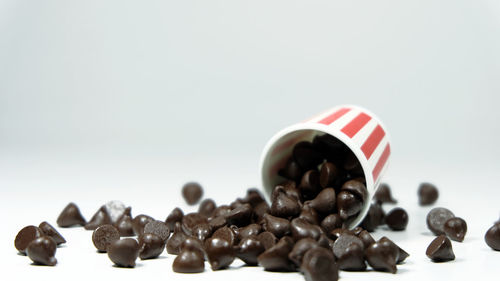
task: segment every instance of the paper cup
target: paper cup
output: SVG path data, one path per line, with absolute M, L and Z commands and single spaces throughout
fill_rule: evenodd
M 368 195 L 360 212 L 356 218 L 350 222 L 349 228 L 353 228 L 361 222 L 368 211 L 373 196 L 388 165 L 390 153 L 391 153 L 389 136 L 385 127 L 375 115 L 367 110 L 358 106 L 348 105 L 341 105 L 333 108 L 300 123 L 288 127 L 280 131 L 269 140 L 265 147 L 261 157 L 260 167 L 262 183 L 265 192 L 269 199 L 273 187 L 286 180 L 278 175 L 278 170 L 284 167 L 287 161 L 291 156 L 294 145 L 302 141 L 311 141 L 317 135 L 329 134 L 344 143 L 355 154 L 363 169 Z

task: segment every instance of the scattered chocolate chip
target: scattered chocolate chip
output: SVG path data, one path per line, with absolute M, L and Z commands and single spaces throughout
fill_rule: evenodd
M 139 255 L 140 248 L 138 243 L 135 239 L 131 238 L 123 238 L 125 239 L 117 240 L 113 241 L 108 247 L 108 256 L 115 265 L 119 267 L 135 267 L 136 263 L 136 260 Z
M 188 236 L 189 235 L 186 235 L 182 229 L 180 221 L 175 223 L 174 231 L 172 235 L 167 241 L 166 248 L 168 253 L 171 254 L 177 255 L 180 253 L 180 249 L 181 245 Z
M 195 182 L 187 182 L 182 188 L 182 194 L 187 204 L 192 205 L 196 204 L 199 201 L 203 194 L 203 190 L 200 184 L 199 184 Z
M 308 204 L 318 212 L 324 214 L 329 214 L 336 210 L 336 194 L 334 189 L 332 188 L 325 188 L 312 200 L 306 202 L 305 204 Z
M 454 260 L 455 256 L 453 252 L 452 245 L 451 241 L 444 235 L 440 235 L 434 239 L 428 247 L 426 251 L 426 255 L 434 262 L 444 262 Z
M 303 141 L 298 143 L 294 146 L 292 154 L 293 154 L 293 158 L 298 164 L 298 165 L 304 169 L 309 169 L 314 167 L 320 164 L 323 160 L 323 159 L 318 151 L 316 151 L 311 142 Z
M 199 273 L 204 271 L 204 257 L 200 253 L 198 249 L 192 247 L 189 243 L 187 247 L 183 247 L 182 253 L 181 251 L 174 260 L 172 264 L 172 268 L 174 272 L 183 273 Z
M 373 269 L 377 271 L 381 271 L 393 273 L 397 273 L 397 269 L 396 265 L 398 252 L 393 250 L 395 249 L 387 243 L 376 242 L 370 245 L 365 251 L 365 257 L 367 262 Z
M 183 230 L 186 234 L 191 235 L 192 233 L 193 228 L 197 225 L 202 224 L 207 224 L 209 220 L 205 216 L 198 213 L 190 213 L 185 215 L 184 215 L 182 219 L 182 226 Z
M 44 234 L 42 230 L 38 227 L 31 225 L 25 227 L 19 231 L 15 238 L 14 244 L 16 249 L 22 254 L 26 254 L 26 249 L 30 243 L 31 242 L 37 238 L 43 236 Z
M 319 181 L 319 172 L 315 170 L 310 170 L 306 172 L 305 172 L 301 179 L 300 183 L 298 187 L 299 190 L 303 199 L 306 200 L 310 200 L 316 197 L 316 195 L 320 192 L 321 188 Z
M 99 208 L 99 209 L 85 225 L 84 228 L 87 230 L 94 230 L 98 227 L 102 225 L 109 224 L 111 224 L 111 218 L 108 213 L 105 207 L 106 206 L 103 206 Z
M 324 188 L 331 187 L 335 187 L 338 178 L 340 173 L 336 165 L 330 162 L 326 162 L 322 164 L 320 172 L 320 186 Z
M 252 215 L 252 208 L 250 204 L 246 203 L 245 203 L 229 212 L 226 216 L 227 223 L 231 225 L 242 226 L 246 225 L 250 222 Z
M 456 217 L 447 220 L 444 224 L 443 229 L 446 235 L 446 236 L 455 241 L 462 242 L 464 239 L 465 235 L 467 231 L 467 226 L 466 222 L 462 218 Z
M 63 227 L 68 227 L 78 225 L 84 226 L 86 224 L 86 220 L 85 220 L 76 204 L 73 203 L 69 203 L 62 211 L 57 219 L 57 222 L 58 226 Z
M 52 266 L 56 265 L 57 261 L 55 257 L 56 250 L 57 246 L 55 241 L 51 237 L 47 236 L 42 236 L 37 238 L 30 242 L 26 250 L 28 256 L 35 264 L 40 265 L 45 265 Z
M 150 233 L 154 234 L 158 236 L 165 242 L 166 242 L 170 235 L 170 231 L 168 227 L 165 223 L 161 221 L 153 220 L 145 225 L 144 229 L 144 233 Z
M 368 231 L 364 230 L 357 235 L 359 239 L 363 242 L 364 248 L 367 248 L 372 244 L 376 242 L 373 237 L 372 237 Z
M 500 223 L 496 223 L 496 224 L 489 228 L 484 237 L 485 241 L 488 246 L 494 250 L 499 251 L 500 251 Z
M 261 253 L 265 251 L 265 249 L 263 245 L 257 237 L 258 236 L 249 236 L 242 238 L 238 246 L 237 257 L 246 263 L 247 265 L 254 266 L 258 264 L 257 258 Z
M 120 239 L 120 234 L 118 230 L 112 225 L 106 224 L 108 225 L 104 225 L 100 226 L 96 229 L 94 231 L 92 235 L 92 240 L 94 245 L 100 253 L 101 252 L 106 252 L 110 244 L 115 241 Z
M 318 225 L 315 225 L 311 224 L 305 220 L 300 218 L 296 218 L 292 220 L 290 224 L 290 228 L 291 234 L 294 240 L 297 241 L 304 238 L 311 238 L 317 241 L 322 233 L 323 233 L 321 229 Z
M 352 216 L 356 215 L 362 208 L 363 204 L 363 202 L 353 194 L 351 192 L 345 191 L 341 191 L 337 196 L 337 202 L 338 214 L 340 215 L 341 219 L 345 220 Z
M 117 223 L 119 218 L 126 212 L 127 212 L 127 206 L 126 208 L 125 204 L 119 201 L 114 200 L 107 202 L 104 206 L 105 210 L 109 216 L 110 220 L 111 220 L 110 224 L 115 224 Z M 128 212 L 130 212 L 129 208 Z
M 182 219 L 184 215 L 183 211 L 180 208 L 176 207 L 171 212 L 167 217 L 165 221 L 166 224 L 169 228 L 171 232 L 174 230 L 175 223 L 178 222 L 182 222 Z
M 132 222 L 133 231 L 136 236 L 139 236 L 144 233 L 144 229 L 145 225 L 154 220 L 153 218 L 147 215 L 141 214 L 136 216 L 135 216 Z
M 210 217 L 214 211 L 216 207 L 216 204 L 214 200 L 210 199 L 204 199 L 200 204 L 197 212 L 207 217 Z
M 274 246 L 266 250 L 258 256 L 258 263 L 267 271 L 293 271 L 294 267 L 293 263 L 287 258 L 292 249 L 294 244 L 292 239 L 286 235 L 278 241 Z
M 418 192 L 417 192 L 419 200 L 419 204 L 422 206 L 425 206 L 434 204 L 437 200 L 439 195 L 438 190 L 435 185 L 434 185 L 430 183 L 423 183 L 419 185 Z
M 286 219 L 273 216 L 269 214 L 265 214 L 263 218 L 263 230 L 271 232 L 275 236 L 279 238 L 289 234 L 290 232 L 290 222 Z
M 270 212 L 273 216 L 282 217 L 284 218 L 296 216 L 300 214 L 301 209 L 297 199 L 286 194 L 284 189 L 280 189 L 276 188 L 277 194 L 271 205 Z
M 212 270 L 217 270 L 226 268 L 234 261 L 235 257 L 235 252 L 232 246 L 229 242 L 224 239 L 222 239 L 215 237 L 213 237 L 208 239 L 205 243 L 205 249 L 209 262 L 211 266 Z
M 446 221 L 456 216 L 449 210 L 445 208 L 439 207 L 436 208 L 433 208 L 428 214 L 426 218 L 427 227 L 436 235 L 440 235 L 445 234 L 444 229 L 444 225 Z
M 366 269 L 366 265 L 364 257 L 364 248 L 355 243 L 350 243 L 347 247 L 337 261 L 339 269 L 349 271 L 362 271 Z
M 303 258 L 306 252 L 311 249 L 319 246 L 317 241 L 311 238 L 304 238 L 302 239 L 297 241 L 293 247 L 291 252 L 289 253 L 288 257 L 298 268 L 302 264 Z
M 368 195 L 367 192 L 366 186 L 361 182 L 357 180 L 349 180 L 342 185 L 341 190 L 342 191 L 346 191 L 351 193 L 354 195 L 363 202 L 365 201 Z
M 333 229 L 340 228 L 342 227 L 343 222 L 339 215 L 337 214 L 330 214 L 323 219 L 321 223 L 321 227 L 323 228 L 326 233 L 330 233 Z
M 131 215 L 131 209 L 129 206 L 124 213 L 118 220 L 115 225 L 115 227 L 119 230 L 120 234 L 120 236 L 124 237 L 129 236 L 134 236 L 133 225 L 133 221 Z
M 369 232 L 373 232 L 379 225 L 383 224 L 383 223 L 385 216 L 384 212 L 381 206 L 377 203 L 372 203 L 374 204 L 371 204 L 369 209 L 365 217 L 361 223 L 361 227 L 362 227 Z
M 345 252 L 349 245 L 354 244 L 356 244 L 362 248 L 360 249 L 364 249 L 364 246 L 363 241 L 356 236 L 351 234 L 345 233 L 343 234 L 342 234 L 337 238 L 333 244 L 333 250 L 332 248 L 333 253 L 336 258 L 340 258 Z
M 393 208 L 385 217 L 385 222 L 388 227 L 393 230 L 400 231 L 406 229 L 406 227 L 408 223 L 408 215 L 406 211 L 404 209 L 400 208 Z
M 393 252 L 393 253 L 396 257 L 396 263 L 399 264 L 403 262 L 408 256 L 409 258 L 409 254 L 388 238 L 384 236 L 378 240 L 378 244 L 379 243 L 383 245 L 386 245 L 392 248 Z
M 157 258 L 162 253 L 165 248 L 165 241 L 161 239 L 158 235 L 151 233 L 145 233 L 140 235 L 138 240 L 140 252 L 139 250 L 139 256 L 141 260 Z
M 257 237 L 257 239 L 261 242 L 265 249 L 266 250 L 270 249 L 272 247 L 278 242 L 278 238 L 272 233 L 268 231 L 263 231 L 265 232 L 261 232 Z
M 376 202 L 381 203 L 389 203 L 393 204 L 398 203 L 396 202 L 398 201 L 393 198 L 392 197 L 391 190 L 388 184 L 384 183 L 381 183 L 377 189 L 373 197 Z
M 338 281 L 338 267 L 333 256 L 331 252 L 324 248 L 318 247 L 310 249 L 304 256 L 302 264 L 300 268 L 304 275 L 306 281 Z
M 204 224 L 200 224 L 195 226 L 192 231 L 192 236 L 195 237 L 201 241 L 205 241 L 208 237 L 209 238 L 212 233 L 212 229 L 210 225 L 205 223 Z
M 39 227 L 45 236 L 48 236 L 52 238 L 56 243 L 58 245 L 65 243 L 66 243 L 66 241 L 62 235 L 51 225 L 47 222 L 45 221 L 41 223 L 40 223 Z

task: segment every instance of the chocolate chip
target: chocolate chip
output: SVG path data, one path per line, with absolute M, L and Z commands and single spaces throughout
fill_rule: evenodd
M 123 214 L 127 212 L 127 209 L 129 209 L 128 212 L 130 212 L 130 207 L 127 208 L 123 203 L 119 201 L 114 200 L 107 202 L 104 206 L 104 207 L 111 221 L 110 223 L 115 225 L 118 221 L 118 220 Z
M 279 170 L 278 173 L 282 177 L 295 181 L 301 180 L 300 179 L 303 173 L 302 169 L 297 162 L 292 159 L 289 159 L 286 164 L 284 168 Z
M 144 229 L 145 225 L 154 220 L 153 218 L 147 215 L 141 214 L 134 217 L 134 219 L 132 221 L 132 225 L 134 234 L 137 236 L 139 236 L 144 233 Z
M 437 262 L 444 262 L 454 260 L 455 256 L 453 252 L 452 245 L 451 241 L 444 235 L 440 235 L 433 240 L 426 250 L 426 254 L 432 261 Z
M 250 224 L 246 226 L 239 229 L 238 235 L 237 235 L 239 240 L 241 240 L 247 237 L 252 236 L 256 236 L 262 231 L 262 227 L 258 224 L 253 223 L 255 224 Z
M 56 250 L 57 246 L 55 241 L 50 237 L 46 236 L 42 236 L 37 238 L 30 242 L 26 250 L 28 256 L 35 264 L 52 266 L 56 265 L 57 261 L 55 257 Z
M 288 256 L 288 257 L 298 268 L 302 264 L 303 258 L 306 252 L 311 249 L 319 246 L 317 241 L 311 238 L 304 238 L 296 242 Z
M 265 249 L 263 245 L 260 241 L 256 236 L 247 236 L 249 237 L 242 238 L 239 244 L 238 243 L 238 248 L 237 257 L 243 261 L 248 265 L 254 266 L 258 264 L 257 258 L 261 253 L 265 251 Z
M 337 261 L 339 269 L 349 271 L 362 271 L 366 269 L 366 265 L 364 257 L 364 248 L 355 243 L 351 243 L 343 252 L 341 256 L 339 257 Z
M 292 198 L 297 201 L 300 201 L 302 197 L 298 188 L 297 187 L 296 183 L 292 181 L 287 181 L 277 186 L 276 186 L 271 194 L 271 202 L 275 201 L 275 200 L 280 193 L 285 193 L 287 196 Z
M 499 251 L 500 251 L 500 223 L 496 223 L 496 224 L 489 228 L 484 237 L 485 241 L 488 246 L 494 250 Z
M 329 214 L 336 210 L 336 194 L 334 189 L 332 188 L 325 188 L 312 200 L 306 202 L 305 204 L 308 204 L 318 212 L 324 214 Z
M 197 212 L 207 217 L 210 217 L 214 211 L 216 207 L 215 201 L 211 199 L 204 199 L 200 204 Z
M 299 218 L 305 219 L 307 221 L 312 224 L 319 224 L 319 220 L 320 218 L 318 212 L 309 204 L 304 204 L 300 213 Z
M 87 230 L 94 230 L 98 227 L 102 225 L 109 224 L 111 224 L 111 219 L 105 207 L 103 206 L 99 208 L 99 209 L 85 225 L 84 228 Z
M 288 255 L 291 251 L 294 245 L 293 241 L 290 237 L 286 236 L 278 241 L 274 246 L 268 249 L 258 256 L 258 261 L 261 266 L 267 271 L 293 271 L 294 267 L 293 263 L 288 259 Z
M 313 248 L 306 252 L 304 256 L 302 264 L 300 268 L 304 275 L 306 281 L 338 281 L 338 267 L 333 256 L 331 252 L 326 249 L 319 247 L 316 248 Z
M 334 229 L 328 233 L 329 237 L 335 241 L 337 239 L 342 235 L 345 234 L 355 235 L 354 234 L 351 230 L 344 228 L 337 228 L 335 229 Z
M 342 191 L 346 191 L 351 193 L 357 197 L 362 202 L 364 202 L 368 196 L 366 187 L 362 182 L 355 180 L 349 180 L 342 185 L 341 190 Z
M 364 245 L 361 239 L 354 235 L 346 233 L 345 233 L 343 234 L 342 234 L 337 238 L 333 244 L 333 248 L 332 251 L 336 258 L 340 258 L 345 252 L 348 246 L 352 244 L 356 244 L 362 248 L 363 249 L 364 249 Z
M 155 258 L 161 255 L 161 254 L 165 248 L 165 241 L 161 239 L 158 235 L 151 233 L 145 233 L 140 236 L 138 240 L 140 252 L 139 256 L 142 260 Z
M 406 227 L 408 223 L 408 215 L 406 211 L 404 209 L 400 208 L 393 208 L 385 217 L 385 222 L 389 228 L 393 230 L 400 231 L 406 229 Z
M 119 230 L 120 234 L 120 236 L 134 236 L 133 225 L 133 221 L 131 215 L 130 207 L 128 207 L 126 211 L 124 213 L 118 220 L 115 225 L 115 227 Z
M 419 185 L 418 192 L 417 192 L 419 200 L 419 204 L 422 206 L 425 206 L 434 204 L 437 200 L 439 195 L 438 190 L 435 185 L 434 185 L 430 183 L 423 183 Z
M 165 221 L 166 225 L 169 227 L 170 231 L 173 231 L 175 226 L 176 221 L 177 222 L 181 222 L 184 215 L 183 211 L 180 208 L 176 207 L 171 212 L 167 217 Z
M 403 262 L 408 256 L 409 258 L 409 254 L 388 238 L 384 236 L 378 240 L 378 244 L 379 243 L 383 245 L 386 245 L 392 248 L 393 250 L 393 252 L 396 257 L 396 263 L 399 264 Z
M 182 189 L 182 194 L 187 204 L 192 205 L 196 204 L 199 201 L 203 194 L 203 190 L 200 184 L 199 184 L 195 182 L 189 182 L 184 185 Z
M 235 257 L 235 252 L 232 246 L 229 242 L 224 239 L 222 239 L 215 237 L 213 237 L 208 239 L 205 243 L 205 249 L 209 262 L 211 266 L 212 270 L 217 270 L 226 268 L 234 261 Z
M 371 204 L 369 209 L 366 215 L 361 224 L 362 227 L 366 230 L 370 232 L 373 232 L 379 225 L 383 224 L 383 223 L 385 216 L 384 212 L 381 206 L 377 203 L 372 203 L 374 204 Z
M 274 216 L 285 218 L 290 217 L 294 217 L 300 214 L 301 209 L 298 201 L 294 198 L 287 195 L 283 190 L 279 190 L 275 198 L 272 202 L 270 210 L 270 213 Z
M 449 210 L 445 208 L 437 207 L 439 208 L 433 208 L 428 214 L 426 218 L 427 227 L 436 235 L 440 235 L 445 234 L 444 229 L 444 225 L 446 221 L 456 216 Z
M 294 146 L 292 154 L 293 154 L 293 159 L 304 169 L 309 169 L 314 167 L 321 163 L 323 159 L 320 154 L 316 151 L 311 142 L 303 141 L 298 143 Z
M 57 222 L 58 226 L 63 227 L 68 227 L 78 225 L 84 226 L 86 224 L 86 220 L 85 219 L 80 212 L 80 211 L 76 204 L 72 203 L 69 203 L 62 211 L 57 219 Z
M 320 192 L 321 188 L 319 181 L 319 172 L 315 170 L 307 170 L 309 171 L 305 172 L 301 179 L 300 183 L 298 187 L 299 190 L 303 199 L 306 200 L 310 200 L 316 197 L 316 195 Z
M 14 244 L 16 249 L 22 254 L 26 254 L 26 249 L 30 243 L 31 242 L 37 238 L 43 236 L 44 234 L 42 230 L 38 227 L 31 225 L 25 227 L 19 231 L 15 238 Z
M 246 225 L 250 222 L 252 215 L 252 208 L 250 204 L 246 203 L 245 203 L 229 212 L 226 216 L 227 223 L 231 225 L 242 226 Z
M 340 141 L 334 137 L 328 134 L 318 135 L 314 137 L 313 141 L 313 145 L 315 149 L 323 155 L 324 155 L 326 159 L 331 162 L 340 162 L 344 161 L 345 155 L 345 145 Z
M 368 231 L 364 230 L 357 235 L 359 239 L 363 242 L 364 248 L 367 248 L 372 244 L 376 242 L 373 237 L 372 237 Z
M 212 215 L 212 217 L 224 217 L 232 211 L 231 207 L 227 205 L 220 205 L 222 206 L 218 206 L 214 211 Z
M 263 231 L 265 232 L 261 232 L 257 237 L 257 239 L 261 242 L 265 249 L 266 250 L 267 250 L 274 246 L 278 241 L 277 237 L 272 233 L 268 231 Z
M 340 228 L 342 227 L 343 222 L 339 215 L 337 214 L 330 214 L 323 219 L 321 223 L 321 227 L 323 228 L 326 233 L 330 233 L 333 229 Z
M 40 223 L 39 227 L 45 236 L 48 236 L 52 238 L 56 243 L 58 245 L 65 243 L 66 243 L 66 241 L 64 237 L 51 225 L 47 222 L 45 221 L 41 223 Z
M 254 221 L 259 221 L 263 219 L 264 214 L 269 213 L 270 209 L 270 208 L 269 204 L 265 201 L 263 201 L 255 206 L 253 210 L 253 217 Z
M 199 250 L 190 244 L 187 245 L 189 246 L 183 247 L 182 253 L 181 251 L 174 260 L 172 264 L 172 268 L 174 272 L 183 273 L 199 273 L 204 271 L 204 258 L 202 254 L 201 256 Z
M 251 206 L 255 208 L 258 205 L 263 202 L 265 202 L 265 200 L 260 191 L 256 188 L 249 188 L 247 191 L 245 198 L 240 199 L 241 202 L 250 204 Z
M 140 250 L 138 242 L 132 238 L 123 238 L 125 239 L 117 240 L 113 241 L 108 247 L 108 257 L 116 266 L 121 267 L 135 267 L 136 263 L 135 262 L 139 254 L 139 250 Z
M 446 221 L 443 227 L 444 233 L 445 231 L 446 236 L 455 241 L 462 242 L 464 239 L 465 235 L 467 231 L 467 226 L 466 222 L 462 218 L 456 217 L 452 218 L 451 218 Z
M 205 257 L 205 252 L 203 244 L 200 240 L 194 237 L 187 237 L 183 242 L 180 247 L 180 251 L 193 251 L 198 253 L 201 257 Z
M 319 183 L 320 181 L 320 186 L 324 188 L 331 187 L 335 187 L 336 185 L 337 179 L 339 176 L 339 171 L 336 165 L 330 162 L 326 162 L 322 164 L 320 172 L 320 176 Z
M 212 218 L 210 219 L 208 224 L 210 225 L 211 229 L 215 231 L 216 230 L 226 225 L 227 223 L 227 221 L 225 217 L 223 216 L 217 216 L 219 217 Z
M 392 273 L 396 273 L 397 269 L 396 265 L 398 252 L 393 250 L 395 249 L 387 243 L 376 242 L 370 245 L 365 251 L 365 257 L 368 263 L 374 270 L 379 271 L 383 271 Z
M 236 242 L 236 235 L 232 229 L 226 226 L 224 227 L 222 227 L 217 230 L 212 234 L 212 238 L 217 238 L 225 240 L 231 245 L 234 245 Z
M 271 232 L 275 236 L 280 238 L 290 233 L 290 222 L 286 219 L 273 216 L 269 214 L 265 214 L 263 218 L 263 223 L 262 225 L 264 230 L 267 231 Z
M 198 240 L 203 241 L 204 241 L 211 236 L 212 232 L 212 229 L 210 225 L 206 223 L 202 224 L 200 224 L 195 226 L 192 231 L 192 236 L 197 238 Z
M 391 204 L 397 203 L 397 200 L 393 199 L 391 193 L 391 191 L 389 185 L 385 183 L 381 183 L 377 189 L 373 197 L 376 202 L 381 203 L 393 203 Z
M 345 220 L 352 216 L 356 215 L 361 209 L 363 205 L 362 201 L 357 197 L 353 194 L 347 191 L 341 191 L 337 196 L 337 203 L 338 213 L 343 220 Z
M 191 235 L 192 233 L 193 228 L 197 225 L 202 224 L 207 224 L 209 220 L 205 216 L 198 213 L 190 213 L 183 216 L 182 221 L 182 226 L 183 230 L 186 234 Z
M 115 241 L 120 239 L 120 235 L 119 231 L 112 225 L 109 224 L 100 226 L 96 229 L 95 229 L 92 235 L 92 240 L 94 245 L 100 253 L 101 252 L 106 252 L 110 244 Z
M 305 220 L 300 218 L 296 218 L 292 220 L 290 224 L 290 228 L 291 234 L 294 240 L 297 241 L 304 238 L 311 238 L 317 241 L 322 233 L 323 233 L 321 229 L 318 225 L 315 225 L 311 224 Z
M 174 231 L 172 235 L 167 241 L 166 248 L 168 253 L 171 254 L 177 255 L 180 253 L 180 249 L 181 245 L 183 242 L 188 236 L 189 235 L 186 235 L 182 229 L 181 224 L 180 222 L 176 222 L 174 227 Z
M 170 231 L 166 224 L 164 222 L 155 220 L 146 224 L 144 228 L 144 233 L 150 233 L 154 234 L 158 236 L 165 242 L 166 242 L 170 235 Z

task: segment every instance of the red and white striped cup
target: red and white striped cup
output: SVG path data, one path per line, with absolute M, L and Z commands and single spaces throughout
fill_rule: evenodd
M 363 108 L 351 105 L 341 105 L 333 108 L 300 123 L 285 128 L 272 137 L 266 145 L 262 154 L 260 165 L 262 184 L 266 194 L 270 196 L 272 189 L 284 179 L 278 175 L 278 170 L 284 167 L 291 155 L 294 144 L 303 141 L 312 141 L 317 134 L 328 134 L 338 139 L 350 148 L 361 164 L 366 181 L 368 196 L 360 213 L 350 224 L 350 228 L 357 226 L 363 219 L 368 211 L 373 196 L 387 167 L 390 154 L 390 141 L 386 128 L 374 114 Z

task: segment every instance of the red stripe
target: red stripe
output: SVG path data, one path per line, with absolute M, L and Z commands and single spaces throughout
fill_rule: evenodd
M 371 117 L 365 113 L 362 112 L 357 116 L 341 130 L 343 132 L 348 136 L 351 138 L 355 136 L 364 126 L 365 125 L 371 120 Z
M 319 121 L 317 122 L 327 125 L 329 125 L 338 119 L 351 110 L 350 108 L 340 108 L 340 109 L 331 114 Z
M 388 158 L 390 154 L 390 146 L 388 142 L 375 167 L 374 168 L 372 174 L 374 181 L 375 182 L 376 182 L 378 177 Z
M 377 126 L 372 132 L 367 139 L 363 144 L 361 148 L 364 154 L 367 159 L 371 159 L 370 158 L 373 152 L 379 144 L 382 139 L 385 135 L 384 131 L 380 125 L 377 125 Z

